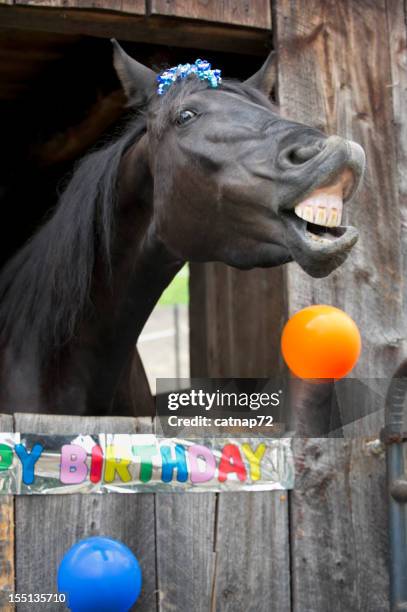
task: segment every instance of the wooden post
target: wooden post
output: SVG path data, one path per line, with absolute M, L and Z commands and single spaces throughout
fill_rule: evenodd
M 203 265 L 191 264 L 190 287 L 190 339 L 191 375 L 197 377 L 270 377 L 279 373 L 281 369 L 281 358 L 279 348 L 280 333 L 284 320 L 285 305 L 284 272 L 282 268 L 270 270 L 254 270 L 246 273 L 217 263 Z
M 407 315 L 403 301 L 404 270 L 402 258 L 402 219 L 397 188 L 398 172 L 393 119 L 390 45 L 393 35 L 388 28 L 385 2 L 302 0 L 293 3 L 288 0 L 274 0 L 275 47 L 278 53 L 278 95 L 282 113 L 291 118 L 355 140 L 363 145 L 367 154 L 368 166 L 364 187 L 347 216 L 360 230 L 360 241 L 348 261 L 327 279 L 311 280 L 294 263 L 288 267 L 286 278 L 288 315 L 311 303 L 329 303 L 343 308 L 355 319 L 361 330 L 364 351 L 354 374 L 360 377 L 389 378 L 399 360 L 407 326 Z M 305 610 L 388 610 L 387 530 L 383 455 L 370 453 L 364 440 L 296 440 L 297 484 L 291 496 L 292 599 L 294 612 Z M 378 435 L 381 423 L 376 419 L 370 433 Z M 403 13 L 401 0 L 395 3 Z
M 4 612 L 10 612 L 14 609 L 14 605 L 9 603 L 9 595 L 14 592 L 15 588 L 14 536 L 14 503 L 13 496 L 1 496 L 0 497 L 0 609 Z M 0 431 L 13 432 L 13 417 L 6 415 L 0 415 Z
M 395 141 L 396 145 L 397 169 L 398 174 L 396 178 L 397 182 L 401 220 L 401 249 L 403 260 L 403 269 L 407 271 L 407 145 L 407 112 L 406 108 L 407 92 L 407 5 L 401 0 L 390 0 L 386 3 L 389 34 L 391 72 L 387 89 L 391 95 L 393 105 L 393 120 Z M 404 300 L 406 303 L 407 293 L 407 282 L 404 282 Z

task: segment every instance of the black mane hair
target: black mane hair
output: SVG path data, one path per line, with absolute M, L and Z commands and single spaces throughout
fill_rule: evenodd
M 17 352 L 35 331 L 38 335 L 40 352 L 44 354 L 51 342 L 54 347 L 61 346 L 74 332 L 79 317 L 88 304 L 92 278 L 97 253 L 102 252 L 106 265 L 106 273 L 109 274 L 111 244 L 114 227 L 114 214 L 117 192 L 117 179 L 120 161 L 125 151 L 140 138 L 146 127 L 145 118 L 141 116 L 130 122 L 119 138 L 104 147 L 89 154 L 78 164 L 50 219 L 6 265 L 0 275 L 0 343 L 9 342 Z

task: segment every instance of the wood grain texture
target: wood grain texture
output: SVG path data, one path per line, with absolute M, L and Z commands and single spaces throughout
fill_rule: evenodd
M 389 0 L 386 2 L 390 49 L 391 81 L 387 87 L 393 103 L 393 121 L 397 160 L 397 181 L 399 204 L 402 222 L 401 226 L 402 236 L 401 246 L 403 261 L 403 269 L 407 271 L 407 114 L 406 110 L 407 102 L 407 5 L 400 0 Z M 407 282 L 404 286 L 404 302 L 407 303 Z
M 219 264 L 190 264 L 190 337 L 191 377 L 270 377 L 279 373 L 282 365 L 279 347 L 280 333 L 284 322 L 285 302 L 282 268 L 267 270 L 255 270 L 244 272 Z
M 194 265 L 190 269 L 190 319 L 191 375 L 198 377 L 269 377 L 280 373 L 279 341 L 284 315 L 283 269 L 242 272 L 220 264 Z M 212 545 L 216 562 L 212 590 L 212 604 L 211 611 L 234 612 L 252 611 L 277 612 L 290 609 L 290 574 L 287 495 L 276 492 L 266 493 L 219 494 L 216 509 L 216 534 Z
M 145 15 L 145 0 L 15 0 L 15 4 L 39 7 L 45 7 L 71 9 L 91 9 L 124 12 L 132 14 L 141 15 Z
M 387 518 L 385 499 L 385 465 L 384 453 L 373 453 L 366 440 L 354 440 L 311 439 L 295 441 L 296 475 L 295 491 L 290 492 L 291 514 L 293 612 L 311 611 L 316 612 L 354 610 L 361 612 L 384 612 L 389 609 L 388 590 Z
M 156 522 L 157 570 L 159 605 L 160 612 L 209 612 L 211 605 L 215 557 L 214 550 L 215 494 L 205 493 L 184 494 L 156 494 Z
M 14 605 L 9 603 L 8 599 L 10 594 L 14 592 L 15 580 L 14 545 L 14 505 L 13 496 L 5 496 L 1 495 L 0 498 L 0 610 L 3 612 L 10 612 L 15 609 Z M 0 431 L 6 432 L 10 432 L 14 431 L 13 418 L 11 415 L 0 415 Z
M 241 25 L 266 29 L 271 29 L 271 8 L 269 0 L 175 0 L 151 0 L 150 5 L 150 13 L 154 14 L 212 21 L 231 24 Z
M 21 592 L 56 593 L 56 575 L 58 566 L 65 552 L 78 540 L 93 535 L 106 535 L 122 541 L 132 549 L 140 562 L 143 574 L 143 586 L 141 595 L 136 605 L 139 612 L 156 612 L 156 570 L 154 508 L 154 495 L 148 493 L 137 495 L 100 495 L 22 496 L 16 498 L 16 591 Z M 15 428 L 19 431 L 54 434 L 61 433 L 145 433 L 153 431 L 151 419 L 115 418 L 84 418 L 17 414 L 15 418 Z M 33 606 L 18 604 L 18 612 L 29 612 Z M 45 603 L 43 609 L 53 609 Z
M 290 575 L 289 548 L 287 539 L 288 529 L 288 497 L 285 491 L 219 494 L 215 552 L 216 556 L 216 568 L 213 591 L 212 611 L 233 612 L 275 612 L 288 611 L 290 607 Z
M 346 310 L 360 326 L 363 340 L 363 354 L 353 374 L 360 377 L 389 376 L 399 359 L 406 332 L 406 313 L 402 301 L 404 274 L 400 252 L 401 240 L 401 216 L 398 204 L 397 181 L 397 159 L 394 135 L 389 54 L 389 33 L 386 27 L 385 0 L 373 3 L 368 0 L 356 3 L 350 0 L 338 3 L 333 0 L 291 3 L 287 0 L 277 0 L 275 4 L 277 43 L 279 58 L 279 100 L 283 115 L 322 128 L 328 133 L 336 133 L 355 140 L 364 146 L 368 162 L 364 185 L 346 216 L 360 231 L 359 241 L 346 263 L 327 279 L 312 280 L 294 263 L 286 268 L 289 314 L 311 303 L 332 303 Z
M 236 52 L 264 57 L 270 44 L 271 34 L 269 30 L 211 22 L 204 23 L 191 19 L 183 19 L 161 16 L 147 18 L 143 15 L 89 9 L 68 8 L 21 5 L 4 6 L 0 5 L 0 21 L 3 28 L 14 28 L 23 30 L 92 36 L 107 38 L 114 37 L 124 40 L 199 49 Z
M 368 164 L 365 183 L 349 213 L 350 222 L 360 229 L 360 240 L 346 263 L 327 279 L 311 280 L 293 263 L 287 269 L 287 301 L 290 314 L 311 303 L 331 303 L 343 308 L 354 318 L 360 327 L 363 341 L 363 353 L 355 372 L 357 377 L 383 377 L 382 387 L 400 359 L 407 327 L 403 290 L 405 271 L 401 255 L 401 216 L 397 187 L 397 156 L 394 136 L 389 41 L 392 35 L 387 28 L 385 1 L 337 2 L 276 0 L 274 4 L 274 24 L 279 61 L 278 92 L 282 113 L 291 118 L 355 140 L 365 148 Z M 291 497 L 292 588 L 294 612 L 350 609 L 365 612 L 385 612 L 389 609 L 388 594 L 388 563 L 386 502 L 383 457 L 369 455 L 362 442 L 337 440 L 296 440 L 297 483 Z M 369 429 L 373 424 L 378 435 L 380 412 L 369 418 Z

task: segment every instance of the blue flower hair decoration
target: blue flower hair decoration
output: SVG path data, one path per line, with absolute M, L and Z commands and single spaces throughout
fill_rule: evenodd
M 158 84 L 157 93 L 159 95 L 165 94 L 171 85 L 176 82 L 184 79 L 193 73 L 198 78 L 203 81 L 205 80 L 209 82 L 210 87 L 215 88 L 221 83 L 221 71 L 217 69 L 212 70 L 209 62 L 205 60 L 197 59 L 194 64 L 179 64 L 178 66 L 167 69 L 159 75 L 157 77 Z

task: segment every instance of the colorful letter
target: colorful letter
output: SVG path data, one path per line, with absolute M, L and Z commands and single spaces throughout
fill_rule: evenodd
M 216 464 L 215 458 L 210 449 L 202 445 L 195 444 L 188 448 L 190 470 L 191 474 L 190 478 L 192 483 L 201 483 L 209 481 L 215 476 Z M 200 463 L 197 458 L 200 458 L 204 460 L 203 469 L 200 469 Z
M 8 468 L 12 465 L 13 459 L 13 451 L 11 447 L 5 444 L 0 444 L 0 471 L 4 471 L 10 469 Z
M 117 473 L 119 477 L 122 482 L 129 482 L 132 478 L 128 468 L 131 462 L 130 459 L 123 458 L 118 459 L 117 457 L 118 453 L 114 445 L 108 445 L 106 453 L 106 462 L 105 469 L 104 478 L 106 482 L 113 482 L 115 479 Z
M 228 444 L 223 447 L 221 459 L 219 465 L 219 477 L 218 475 L 219 482 L 226 482 L 229 473 L 235 473 L 240 481 L 246 480 L 247 474 L 239 449 L 235 444 Z
M 67 444 L 62 446 L 61 451 L 60 476 L 60 481 L 64 484 L 77 484 L 81 483 L 87 478 L 88 468 L 86 464 L 87 454 L 86 450 L 80 446 L 72 444 Z
M 162 481 L 167 483 L 171 481 L 173 477 L 173 473 L 174 469 L 177 469 L 177 482 L 186 482 L 188 477 L 188 473 L 186 461 L 186 456 L 184 447 L 180 444 L 176 444 L 175 449 L 175 459 L 173 458 L 170 446 L 161 446 L 160 449 L 162 460 Z
M 264 455 L 266 450 L 266 446 L 264 443 L 260 443 L 254 452 L 248 443 L 242 444 L 242 449 L 250 464 L 250 471 L 251 479 L 254 481 L 260 480 L 261 476 L 260 463 Z
M 102 449 L 99 445 L 95 445 L 92 449 L 91 456 L 90 480 L 92 483 L 96 483 L 100 482 L 102 476 L 103 464 L 103 453 Z
M 23 470 L 23 475 L 22 479 L 24 484 L 29 485 L 34 482 L 34 468 L 36 463 L 40 457 L 43 451 L 43 446 L 40 444 L 35 444 L 30 454 L 22 444 L 17 444 L 15 447 L 15 451 L 19 458 L 22 464 Z
M 157 454 L 157 449 L 155 445 L 142 445 L 138 446 L 133 446 L 132 449 L 134 456 L 138 456 L 141 458 L 140 471 L 140 480 L 143 482 L 147 482 L 151 480 L 152 474 L 152 457 Z

